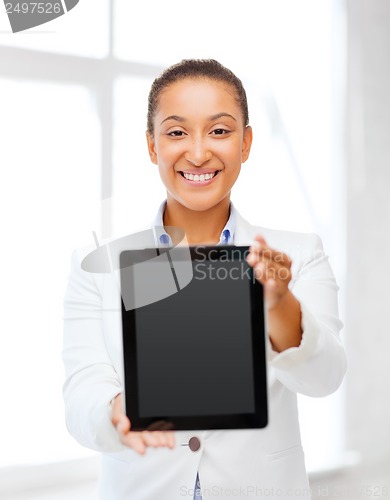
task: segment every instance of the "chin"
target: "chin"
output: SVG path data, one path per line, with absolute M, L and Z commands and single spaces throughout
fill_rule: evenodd
M 198 199 L 198 200 L 193 198 L 189 199 L 182 198 L 177 200 L 178 202 L 189 210 L 201 212 L 206 211 L 211 209 L 220 203 L 224 199 L 222 198 L 210 199 L 206 200 Z

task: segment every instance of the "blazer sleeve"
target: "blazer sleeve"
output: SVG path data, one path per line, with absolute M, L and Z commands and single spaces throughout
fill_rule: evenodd
M 71 269 L 64 301 L 64 331 L 62 356 L 65 369 L 65 381 L 63 387 L 66 424 L 70 433 L 80 444 L 98 451 L 118 451 L 124 448 L 110 419 L 109 403 L 122 390 L 121 383 L 105 346 L 102 324 L 102 299 L 94 274 L 82 271 L 81 264 L 82 250 L 75 250 L 72 255 L 71 264 Z
M 343 326 L 338 313 L 338 287 L 327 257 L 324 253 L 321 240 L 316 234 L 306 234 L 298 252 L 305 253 L 291 282 L 291 291 L 299 301 L 301 306 L 301 325 L 303 333 L 300 346 L 287 349 L 280 353 L 274 351 L 268 339 L 268 347 L 270 366 L 274 368 L 276 378 L 290 390 L 309 396 L 318 397 L 329 395 L 339 387 L 343 379 L 347 365 L 344 348 L 340 340 L 339 333 Z

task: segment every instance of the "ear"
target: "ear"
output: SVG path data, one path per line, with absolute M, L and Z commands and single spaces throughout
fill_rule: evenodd
M 153 137 L 147 130 L 146 135 L 147 142 L 149 155 L 152 162 L 153 163 L 157 165 L 157 155 L 155 147 L 155 142 Z
M 251 126 L 247 126 L 244 131 L 244 135 L 242 147 L 242 163 L 243 163 L 248 159 L 250 152 L 253 138 L 253 134 Z

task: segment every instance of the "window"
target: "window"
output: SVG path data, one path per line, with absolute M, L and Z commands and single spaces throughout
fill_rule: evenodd
M 81 86 L 1 79 L 0 106 L 4 119 L 0 121 L 2 178 L 0 203 L 2 218 L 3 243 L 1 251 L 3 264 L 2 283 L 2 303 L 0 353 L 0 376 L 3 383 L 2 401 L 8 401 L 7 410 L 3 412 L 0 439 L 2 444 L 1 465 L 36 463 L 68 458 L 87 454 L 66 433 L 64 428 L 63 405 L 61 390 L 63 371 L 60 361 L 62 322 L 62 299 L 65 290 L 70 251 L 88 236 L 88 230 L 99 227 L 100 163 L 100 126 L 91 92 Z

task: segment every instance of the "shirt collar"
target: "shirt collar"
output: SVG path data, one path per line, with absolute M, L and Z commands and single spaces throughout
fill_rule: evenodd
M 163 220 L 163 216 L 166 205 L 166 199 L 160 205 L 157 213 L 155 218 L 153 222 L 153 229 L 155 242 L 157 247 L 164 246 L 173 246 L 172 241 L 170 237 L 164 228 Z M 234 240 L 234 235 L 236 227 L 236 211 L 234 206 L 232 202 L 230 202 L 230 211 L 229 218 L 222 231 L 221 232 L 220 239 L 218 245 L 223 244 L 233 244 Z

